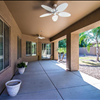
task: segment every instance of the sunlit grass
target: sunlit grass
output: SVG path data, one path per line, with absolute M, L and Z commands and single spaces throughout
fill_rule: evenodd
M 80 60 L 95 60 L 96 62 L 96 56 L 86 56 L 82 57 L 79 57 Z M 99 58 L 100 60 L 100 57 Z
M 100 62 L 87 61 L 79 61 L 79 64 L 85 65 L 96 66 L 100 66 Z
M 85 56 L 83 57 L 79 57 L 79 64 L 92 66 L 100 66 L 100 62 L 97 62 L 96 60 L 96 56 Z M 100 60 L 100 57 L 99 58 Z

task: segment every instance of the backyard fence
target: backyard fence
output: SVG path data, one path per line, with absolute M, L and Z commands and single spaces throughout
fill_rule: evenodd
M 79 54 L 82 55 L 86 54 L 87 55 L 96 55 L 96 47 L 90 47 L 90 52 L 88 52 L 86 47 L 83 47 L 79 48 Z M 100 54 L 100 47 L 99 49 L 99 56 Z

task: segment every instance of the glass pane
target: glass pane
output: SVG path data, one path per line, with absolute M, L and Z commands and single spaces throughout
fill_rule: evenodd
M 34 47 L 34 43 L 32 43 L 32 54 L 34 54 L 34 49 L 35 51 Z
M 3 68 L 3 23 L 0 19 L 0 72 Z
M 4 68 L 8 67 L 9 65 L 9 28 L 5 23 L 4 25 Z
M 17 37 L 17 60 L 19 57 L 19 37 Z
M 29 54 L 31 54 L 31 42 L 29 42 Z
M 3 35 L 3 23 L 0 19 L 0 35 Z
M 18 45 L 19 49 L 18 47 L 19 54 L 18 52 L 18 58 L 20 58 L 20 37 L 18 41 Z
M 49 44 L 43 43 L 42 46 L 42 59 L 50 59 L 51 53 L 51 44 Z
M 42 54 L 43 52 L 43 42 L 42 44 Z
M 3 37 L 0 37 L 0 72 L 3 68 Z
M 26 56 L 31 56 L 31 45 L 32 47 L 31 42 L 27 41 L 26 44 Z
M 35 55 L 37 53 L 36 50 L 37 50 L 36 46 L 36 42 L 35 45 Z
M 28 42 L 26 42 L 26 54 L 28 54 Z
M 51 56 L 51 44 L 49 44 L 49 53 Z
M 3 56 L 3 37 L 0 37 L 0 56 Z
M 20 40 L 20 58 L 21 56 L 21 38 Z
M 34 42 L 32 42 L 32 55 L 36 55 L 36 43 Z
M 46 51 L 48 55 L 48 44 L 46 44 Z
M 0 72 L 3 68 L 3 60 L 1 56 L 0 57 Z

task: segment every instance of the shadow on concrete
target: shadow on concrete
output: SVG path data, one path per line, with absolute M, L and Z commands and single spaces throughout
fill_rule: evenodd
M 66 71 L 66 66 L 61 63 L 58 62 L 53 60 L 46 60 L 42 61 L 30 62 L 27 68 L 26 69 L 25 73 L 23 75 L 19 75 L 18 73 L 12 78 L 14 79 L 18 79 L 22 80 L 22 83 L 21 88 L 17 96 L 13 97 L 8 96 L 6 89 L 4 91 L 0 97 L 0 100 L 25 100 L 42 99 L 53 99 L 62 100 L 69 99 L 67 100 L 75 99 L 80 100 L 84 99 L 84 100 L 88 99 L 89 100 L 94 99 L 94 100 L 98 99 L 99 100 L 100 98 L 100 80 L 94 78 L 81 72 L 77 71 L 69 72 L 71 71 Z

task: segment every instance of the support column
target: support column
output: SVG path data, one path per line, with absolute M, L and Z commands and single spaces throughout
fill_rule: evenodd
M 72 71 L 78 70 L 79 68 L 79 34 L 74 34 L 76 33 L 71 34 L 71 33 L 67 35 L 67 68 Z
M 79 68 L 79 34 L 71 34 L 71 71 L 78 70 Z
M 51 58 L 53 61 L 54 57 L 54 43 L 51 43 Z
M 66 52 L 67 50 L 66 55 L 67 55 L 66 58 L 66 62 L 67 66 L 66 64 L 68 70 L 71 70 L 71 33 L 67 34 L 66 37 L 67 40 L 66 43 L 67 41 L 66 45 L 67 43 L 66 50 L 67 48 Z
M 58 41 L 55 41 L 54 44 L 54 60 L 58 60 L 58 50 L 57 52 L 58 46 Z

